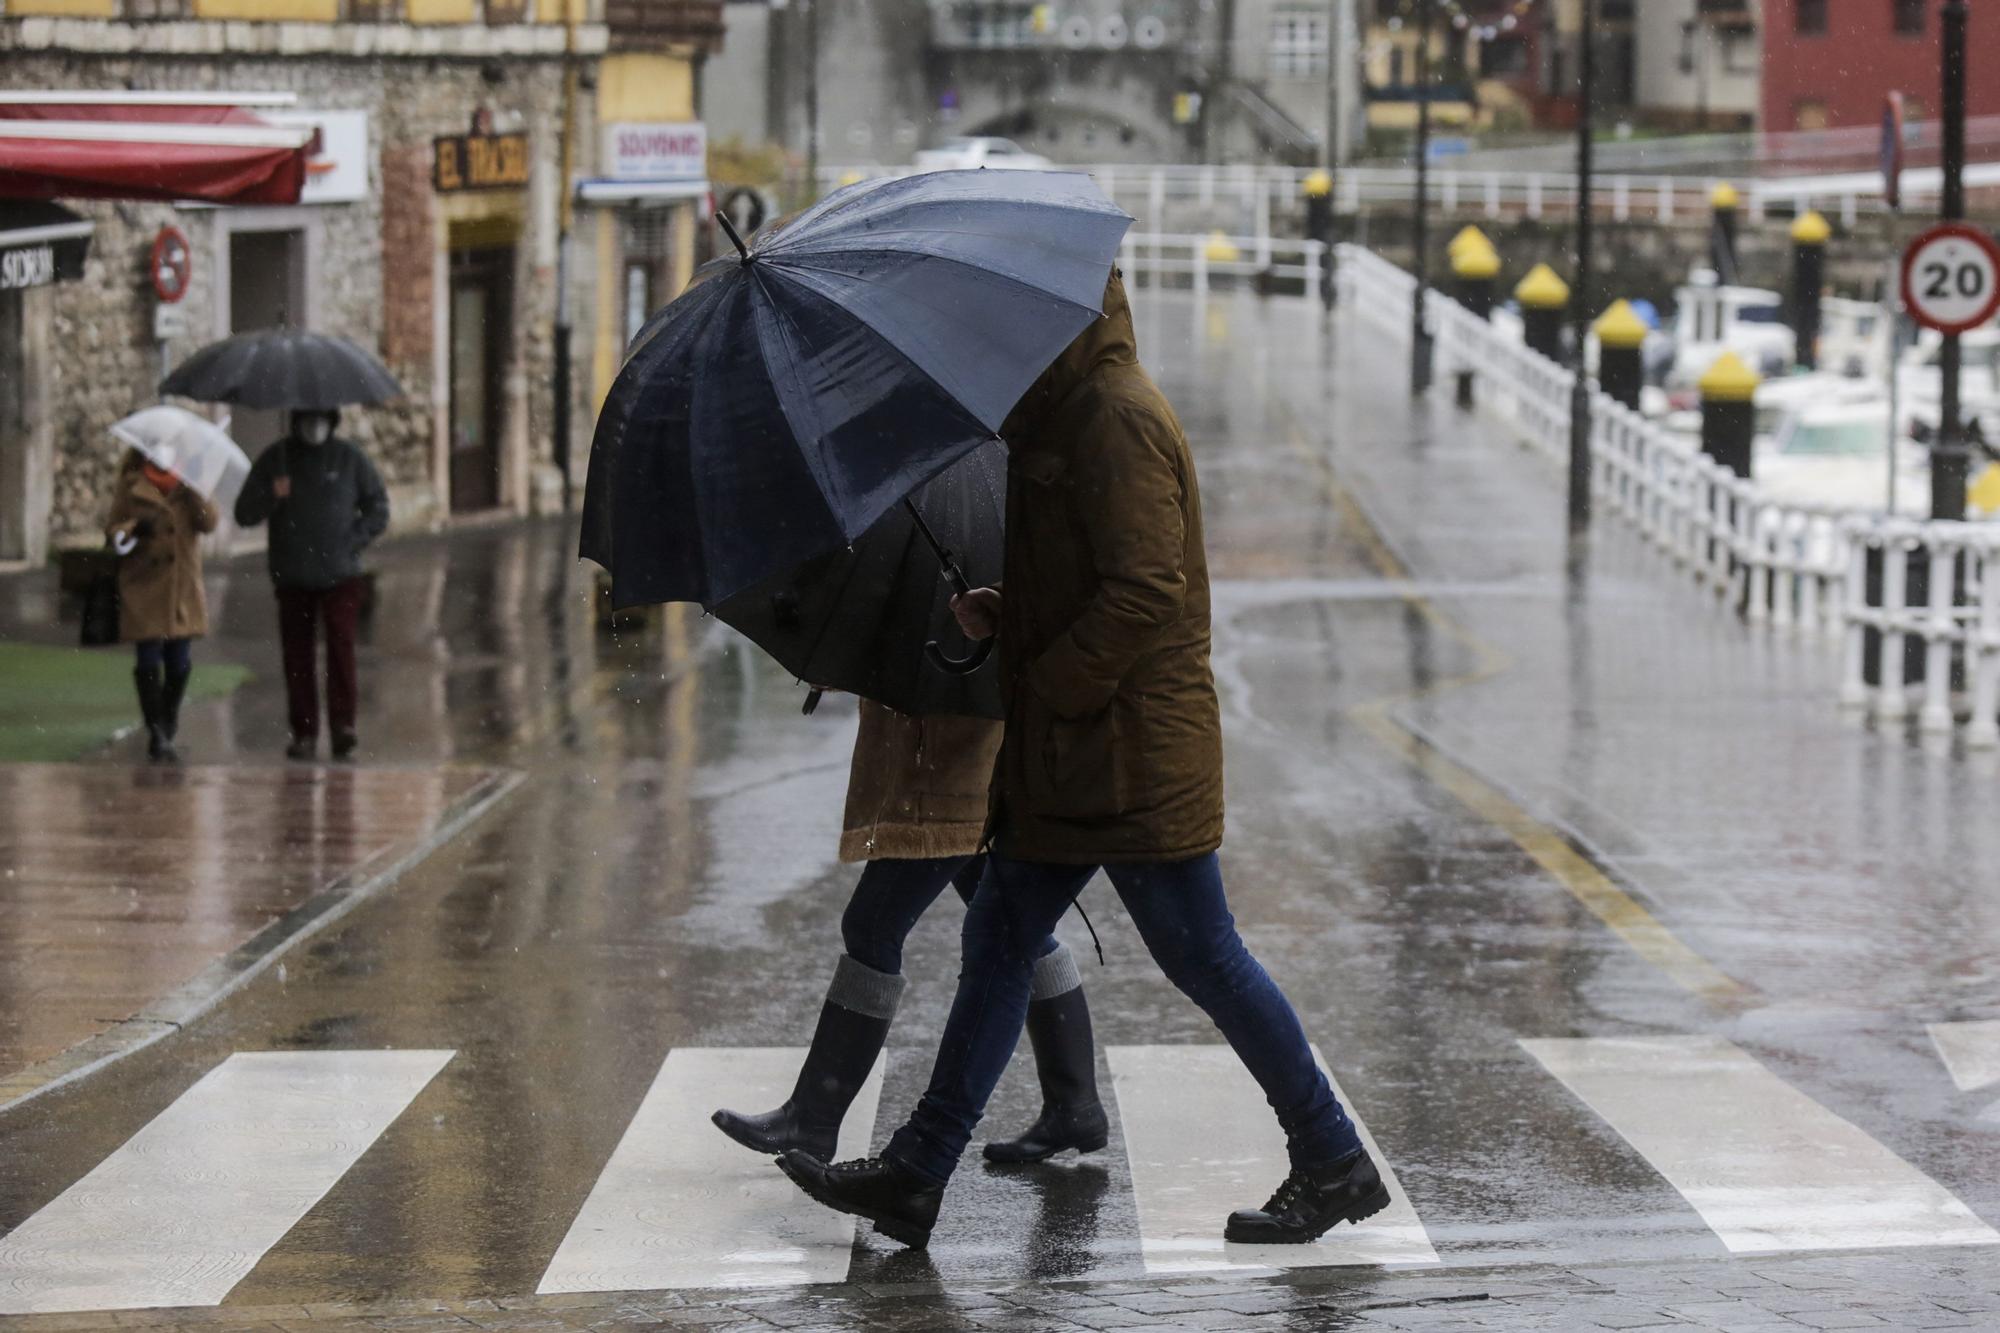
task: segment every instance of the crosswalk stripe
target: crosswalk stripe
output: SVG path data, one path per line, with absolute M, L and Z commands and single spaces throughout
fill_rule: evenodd
M 813 1204 L 765 1158 L 728 1140 L 708 1122 L 716 1107 L 763 1111 L 788 1097 L 806 1051 L 786 1048 L 672 1049 L 540 1282 L 538 1293 L 713 1287 L 757 1287 L 843 1281 L 847 1274 L 855 1236 L 854 1220 Z M 866 1150 L 880 1096 L 884 1064 L 880 1058 L 846 1116 L 839 1139 L 839 1157 L 859 1156 Z
M 1351 1101 L 1335 1087 L 1392 1192 L 1391 1206 L 1359 1226 L 1340 1225 L 1312 1246 L 1257 1246 L 1224 1244 L 1222 1226 L 1231 1209 L 1259 1204 L 1289 1171 L 1284 1137 L 1256 1083 L 1228 1046 L 1112 1046 L 1107 1051 L 1136 1197 L 1144 1262 L 1149 1273 L 1285 1269 L 1328 1266 L 1438 1263 L 1438 1257 L 1417 1214 Z
M 223 1061 L 87 1175 L 0 1240 L 0 1315 L 217 1305 L 337 1182 L 453 1056 L 447 1050 L 236 1053 Z
M 1781 1080 L 1748 1054 L 1721 1037 L 1677 1036 L 1525 1040 L 1521 1044 L 1575 1095 L 1613 1127 L 1689 1202 L 1732 1252 L 2000 1243 L 2000 1237 L 1952 1194 L 1852 1124 Z

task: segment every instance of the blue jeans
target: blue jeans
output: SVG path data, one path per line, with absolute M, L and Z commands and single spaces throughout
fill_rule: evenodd
M 1244 946 L 1226 902 L 1217 856 L 1212 853 L 1181 862 L 1116 864 L 1103 867 L 1153 957 L 1172 983 L 1206 1012 L 1263 1090 L 1286 1133 L 1291 1161 L 1300 1167 L 1338 1161 L 1361 1149 L 1358 1133 L 1315 1062 L 1297 1015 L 1266 972 Z M 910 1120 L 895 1132 L 884 1154 L 936 1184 L 949 1180 L 1014 1049 L 1025 1021 L 1036 940 L 1043 940 L 1098 868 L 1019 861 L 994 855 L 966 917 L 961 977 L 928 1088 Z
M 164 664 L 170 675 L 186 675 L 191 669 L 191 640 L 185 637 L 177 638 L 140 640 L 135 642 L 135 664 L 139 670 L 157 670 Z
M 846 954 L 875 971 L 892 975 L 901 974 L 902 944 L 920 919 L 949 884 L 969 906 L 983 876 L 984 860 L 980 856 L 936 859 L 877 859 L 868 863 L 841 918 L 841 931 Z M 1057 943 L 1048 933 L 1030 957 L 1038 958 L 1056 948 Z

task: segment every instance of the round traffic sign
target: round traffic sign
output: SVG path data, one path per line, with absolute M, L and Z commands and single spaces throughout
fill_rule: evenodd
M 161 227 L 154 240 L 150 255 L 149 267 L 152 284 L 158 300 L 170 304 L 180 301 L 187 293 L 191 279 L 191 249 L 185 234 L 171 225 Z
M 2000 309 L 2000 246 L 1982 228 L 1962 223 L 1945 223 L 1931 228 L 1914 239 L 1904 253 L 1901 277 L 1903 304 L 1919 324 L 1946 333 L 1962 333 L 1986 322 Z

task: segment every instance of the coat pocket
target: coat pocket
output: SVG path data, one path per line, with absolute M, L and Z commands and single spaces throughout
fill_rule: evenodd
M 1034 706 L 1037 715 L 1036 743 L 1030 748 L 1027 791 L 1032 812 L 1056 818 L 1087 819 L 1112 817 L 1125 812 L 1129 797 L 1124 773 L 1123 728 L 1117 703 L 1082 718 L 1063 719 L 1038 700 Z

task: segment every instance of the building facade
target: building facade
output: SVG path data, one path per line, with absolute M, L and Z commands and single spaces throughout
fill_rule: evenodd
M 1711 0 L 1652 0 L 1636 7 L 1633 16 L 1636 60 L 1633 84 L 1633 109 L 1648 123 L 1665 128 L 1703 131 L 1752 129 L 1758 113 L 1763 55 L 1757 0 L 1739 0 L 1734 4 L 1719 4 Z
M 389 483 L 396 529 L 427 529 L 463 516 L 554 511 L 564 504 L 564 427 L 573 482 L 580 488 L 595 407 L 615 373 L 628 330 L 681 287 L 693 266 L 706 190 L 695 66 L 720 37 L 719 4 L 648 3 L 644 0 L 8 0 L 0 24 L 0 87 L 22 90 L 268 91 L 295 95 L 295 103 L 263 114 L 316 127 L 319 142 L 298 204 L 249 208 L 103 200 L 68 204 L 95 226 L 82 274 L 31 294 L 12 338 L 41 428 L 0 442 L 34 484 L 8 491 L 19 557 L 95 541 L 117 456 L 105 428 L 156 399 L 161 374 L 205 343 L 239 332 L 283 325 L 340 334 L 379 354 L 407 391 L 398 401 L 343 413 L 343 431 L 369 451 Z M 168 227 L 187 239 L 188 290 L 165 321 L 147 271 L 155 241 Z M 279 413 L 235 410 L 229 429 L 253 456 L 283 432 Z M 573 368 L 559 391 L 558 337 Z
M 1938 0 L 1763 0 L 1764 20 L 1760 129 L 1771 132 L 1879 125 L 1886 93 L 1902 92 L 1907 121 L 1933 119 L 1939 114 L 1942 46 Z M 1995 58 L 2000 58 L 2000 8 L 1990 3 L 1969 4 L 1967 104 L 1969 116 L 2000 115 L 2000 80 L 1994 77 Z

